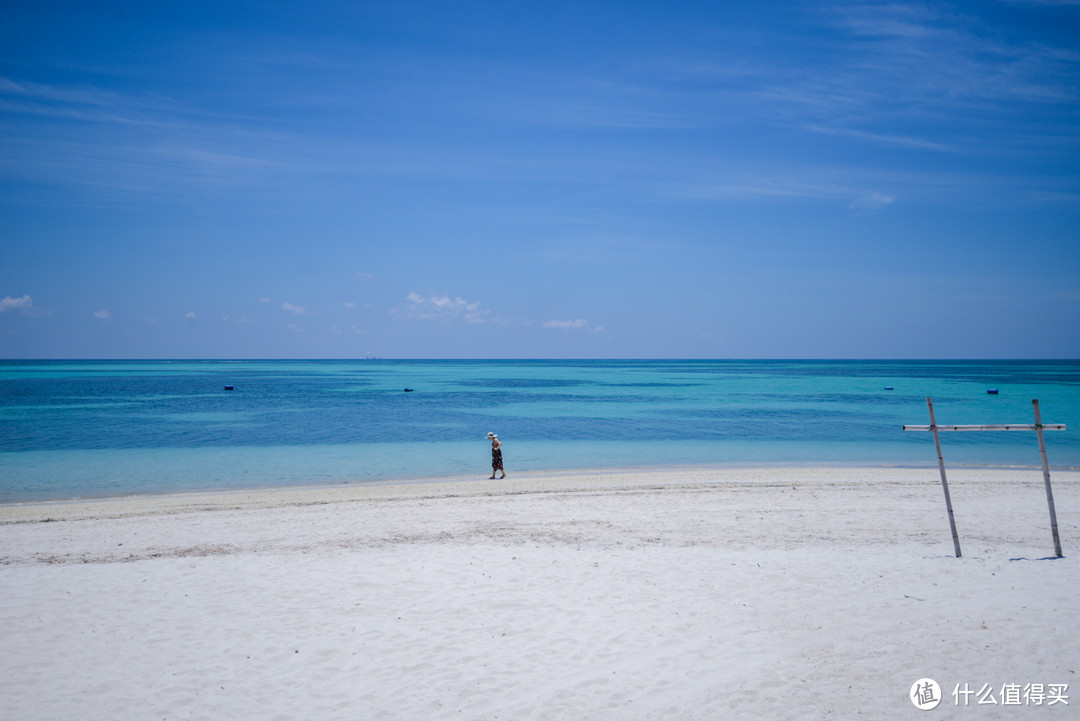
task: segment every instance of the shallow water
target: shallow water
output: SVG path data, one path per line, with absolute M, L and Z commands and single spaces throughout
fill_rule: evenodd
M 1044 423 L 1068 423 L 1068 431 L 1045 433 L 1051 467 L 1080 467 L 1080 362 L 1065 361 L 364 361 L 3 361 L 0 368 L 0 502 L 185 490 L 372 481 L 421 477 L 490 474 L 489 430 L 501 435 L 508 473 L 571 468 L 765 463 L 937 465 L 931 434 L 902 431 L 903 424 L 928 424 L 926 396 L 933 397 L 938 424 L 1033 423 L 1032 398 L 1039 398 Z M 1038 467 L 1041 461 L 1034 432 L 942 434 L 946 463 Z

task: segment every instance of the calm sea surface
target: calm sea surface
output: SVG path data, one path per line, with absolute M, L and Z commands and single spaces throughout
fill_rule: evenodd
M 720 464 L 899 465 L 937 466 L 931 434 L 901 431 L 904 424 L 928 424 L 925 397 L 933 397 L 938 424 L 1034 423 L 1031 399 L 1039 399 L 1044 423 L 1067 423 L 1069 430 L 1045 433 L 1050 464 L 1056 468 L 1080 468 L 1080 362 L 1072 361 L 362 361 L 0 361 L 0 502 L 189 490 L 376 481 L 437 476 L 490 475 L 489 430 L 501 436 L 508 473 L 566 468 Z M 943 450 L 947 464 L 1039 467 L 1041 461 L 1034 432 L 943 433 Z

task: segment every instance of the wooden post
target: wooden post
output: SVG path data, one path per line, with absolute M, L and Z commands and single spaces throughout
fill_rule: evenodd
M 954 516 L 942 453 L 939 434 L 937 428 L 931 397 L 926 397 L 930 418 L 930 429 L 933 434 L 938 460 L 940 475 L 955 552 L 955 558 L 962 557 Z
M 1053 497 L 1043 432 L 1043 427 L 1038 400 L 1033 398 L 1033 405 L 1036 425 L 1036 429 L 1041 457 L 1045 489 L 1048 503 L 1052 534 L 1055 548 L 1055 553 L 1058 558 L 1063 556 L 1059 535 L 1054 501 Z

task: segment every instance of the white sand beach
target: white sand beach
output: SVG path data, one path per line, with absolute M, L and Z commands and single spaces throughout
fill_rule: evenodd
M 1064 558 L 1055 559 L 1041 471 L 1026 469 L 950 469 L 951 490 L 964 558 L 955 559 L 937 468 L 674 468 L 620 471 L 511 475 L 506 481 L 466 480 L 131 498 L 0 506 L 0 620 L 5 648 L 0 658 L 0 717 L 7 719 L 254 719 L 519 720 L 922 718 L 1075 718 L 1080 702 L 1080 569 L 1080 472 L 1055 472 L 1052 477 Z M 913 683 L 924 676 L 938 681 L 944 698 L 936 711 L 918 711 L 907 696 Z M 976 693 L 953 699 L 957 685 Z M 1015 704 L 1013 684 L 1028 691 Z

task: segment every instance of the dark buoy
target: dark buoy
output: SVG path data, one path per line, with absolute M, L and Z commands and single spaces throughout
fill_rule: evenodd
M 414 389 L 406 387 L 405 389 L 404 387 L 404 392 L 413 392 Z
M 224 388 L 225 391 L 230 391 L 234 390 L 234 386 L 232 385 L 225 385 Z
M 994 388 L 987 390 L 987 394 L 995 395 L 999 395 L 998 389 Z

